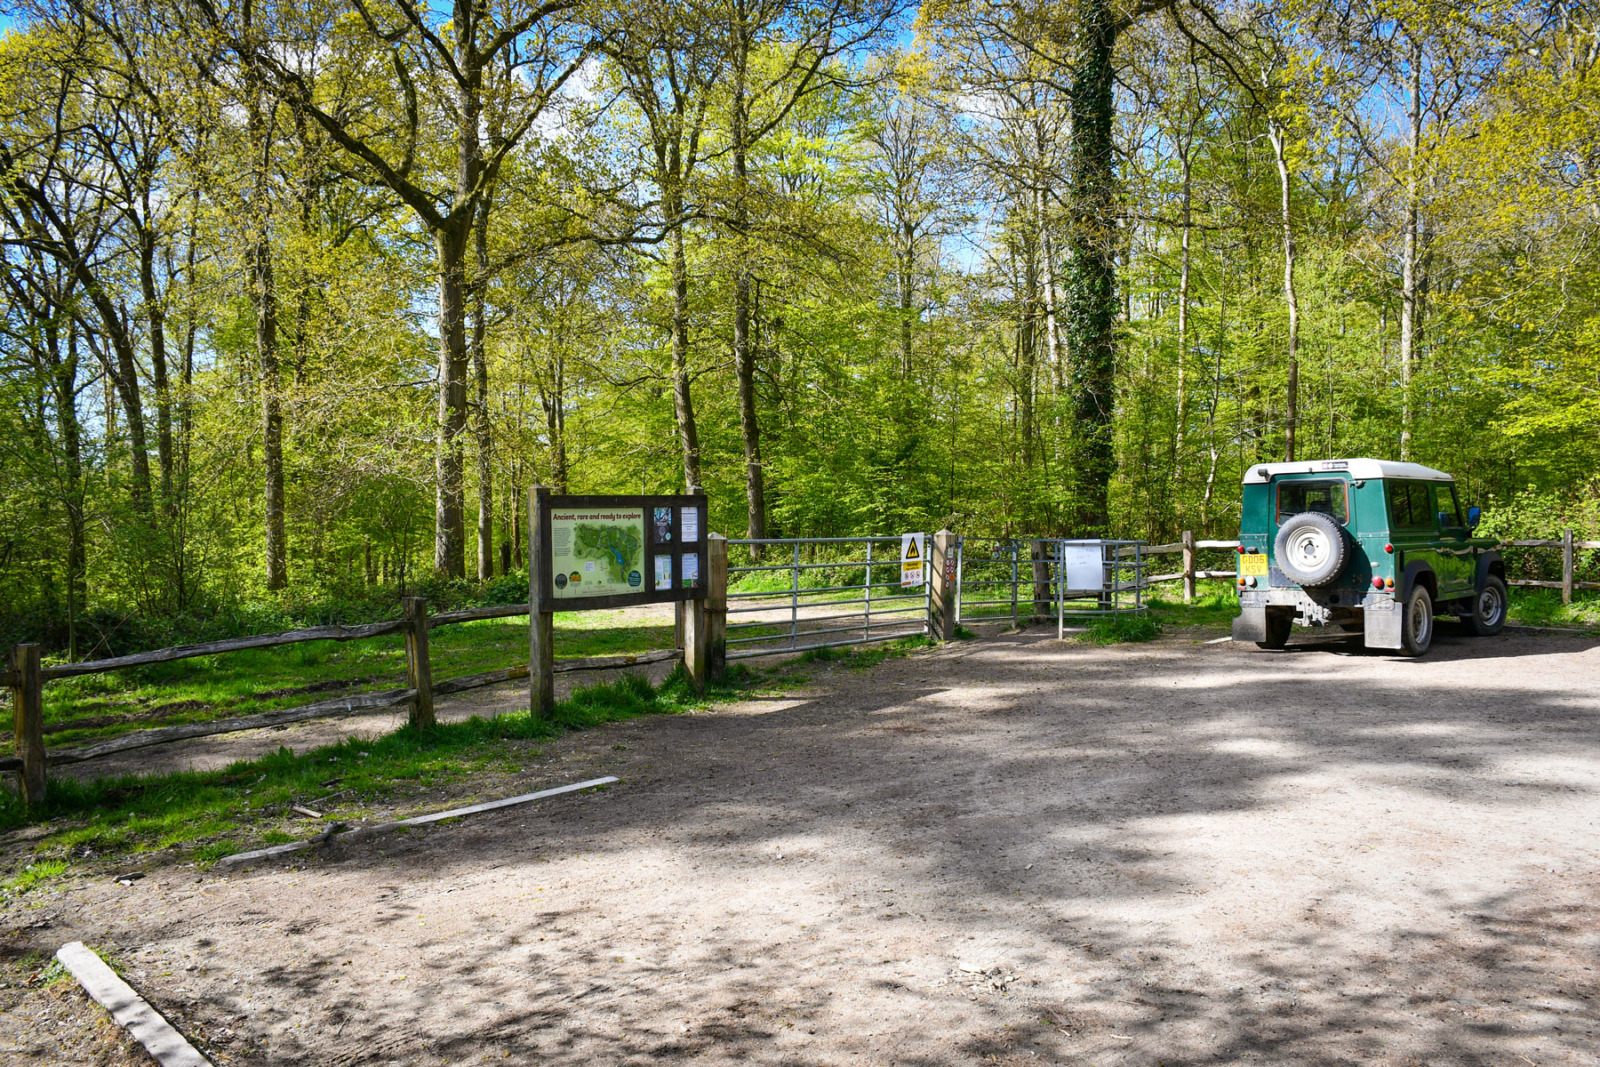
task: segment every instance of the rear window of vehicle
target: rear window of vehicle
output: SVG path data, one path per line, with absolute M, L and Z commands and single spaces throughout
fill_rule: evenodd
M 1281 523 L 1292 515 L 1307 512 L 1316 512 L 1329 515 L 1342 524 L 1348 523 L 1348 509 L 1347 482 L 1343 479 L 1327 479 L 1323 480 L 1303 480 L 1280 482 L 1277 486 L 1277 523 Z
M 1406 482 L 1387 482 L 1387 494 L 1389 505 L 1391 528 L 1432 529 L 1438 520 L 1429 501 L 1429 483 L 1412 481 Z

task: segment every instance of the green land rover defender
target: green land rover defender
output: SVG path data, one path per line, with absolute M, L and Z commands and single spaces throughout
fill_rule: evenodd
M 1295 623 L 1312 626 L 1337 625 L 1362 634 L 1367 648 L 1394 649 L 1412 657 L 1426 653 L 1433 639 L 1435 614 L 1457 615 L 1475 634 L 1495 635 L 1504 624 L 1507 607 L 1505 571 L 1494 541 L 1472 537 L 1481 509 L 1462 508 L 1452 476 L 1418 464 L 1365 459 L 1260 464 L 1244 476 L 1236 585 L 1242 611 L 1233 626 L 1233 640 L 1282 650 Z

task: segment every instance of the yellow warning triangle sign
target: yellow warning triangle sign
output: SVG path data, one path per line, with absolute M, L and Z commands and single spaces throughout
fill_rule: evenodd
M 913 537 L 907 544 L 905 557 L 908 560 L 916 559 L 920 557 L 917 539 Z

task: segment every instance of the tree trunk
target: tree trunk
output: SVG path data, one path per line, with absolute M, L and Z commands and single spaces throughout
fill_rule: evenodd
M 898 294 L 900 319 L 901 379 L 909 379 L 911 374 L 913 347 L 912 313 L 914 292 L 915 236 L 913 224 L 908 221 L 903 224 L 903 246 L 900 251 L 901 262 L 898 274 Z
M 488 264 L 487 233 L 490 198 L 486 195 L 477 216 L 474 232 L 477 283 L 474 287 L 471 357 L 476 389 L 473 407 L 473 416 L 476 451 L 478 492 L 477 549 L 477 577 L 486 581 L 494 576 L 494 547 L 493 444 L 489 413 L 489 381 L 486 346 L 486 287 Z
M 682 218 L 681 194 L 674 193 L 669 209 L 669 216 L 679 221 L 671 233 L 670 264 L 672 290 L 672 376 L 674 407 L 684 467 L 686 493 L 692 494 L 700 492 L 701 480 L 700 448 L 694 413 L 688 364 L 689 358 L 689 288 Z
M 735 55 L 734 99 L 732 109 L 732 157 L 736 199 L 733 207 L 735 238 L 739 246 L 735 267 L 733 341 L 742 440 L 744 452 L 747 505 L 747 537 L 758 540 L 765 537 L 765 491 L 756 396 L 756 354 L 751 337 L 752 279 L 745 248 L 748 225 L 747 121 L 745 92 L 748 57 L 748 43 L 741 7 L 738 45 Z
M 277 323 L 278 307 L 271 248 L 271 197 L 268 183 L 271 136 L 259 86 L 252 85 L 247 88 L 247 131 L 254 161 L 249 245 L 247 255 L 252 300 L 256 316 L 255 337 L 260 383 L 263 447 L 264 500 L 264 538 L 267 589 L 275 591 L 287 587 L 287 560 L 281 396 L 281 370 L 277 348 Z
M 1038 278 L 1036 251 L 1031 241 L 1025 241 L 1023 249 L 1022 292 L 1020 301 L 1017 340 L 1017 414 L 1024 470 L 1031 470 L 1035 462 L 1034 400 L 1037 354 Z
M 1054 262 L 1054 247 L 1048 223 L 1045 191 L 1042 187 L 1035 192 L 1037 225 L 1039 231 L 1046 332 L 1047 356 L 1050 366 L 1054 393 L 1058 398 L 1065 391 L 1065 363 L 1061 346 Z M 1056 421 L 1059 426 L 1059 413 Z
M 1421 49 L 1413 47 L 1408 108 L 1408 159 L 1401 270 L 1402 274 L 1399 350 L 1402 404 L 1400 459 L 1409 460 L 1413 423 L 1412 382 L 1420 324 L 1418 252 L 1420 220 L 1418 193 L 1417 155 L 1420 149 L 1422 119 L 1421 94 Z
M 151 365 L 151 380 L 156 395 L 157 443 L 161 501 L 170 516 L 176 509 L 174 486 L 175 453 L 172 422 L 172 402 L 167 355 L 164 312 L 155 279 L 156 234 L 142 228 L 138 238 L 139 276 L 144 315 L 149 332 L 148 343 Z M 148 219 L 148 203 L 144 207 Z
M 465 328 L 464 268 L 467 236 L 459 224 L 448 224 L 435 231 L 435 243 L 439 269 L 439 392 L 436 437 L 436 519 L 434 568 L 442 577 L 464 577 L 465 530 L 464 523 L 463 447 L 460 439 L 467 422 L 466 374 L 467 370 L 467 342 Z
M 1295 282 L 1295 262 L 1296 254 L 1291 215 L 1291 176 L 1286 157 L 1286 130 L 1274 120 L 1269 120 L 1269 139 L 1273 147 L 1280 183 L 1280 205 L 1284 268 L 1284 289 L 1288 315 L 1287 360 L 1289 365 L 1286 392 L 1285 448 L 1285 462 L 1293 462 L 1296 454 L 1296 435 L 1298 426 L 1299 344 L 1299 310 Z
M 1188 328 L 1191 271 L 1192 189 L 1192 169 L 1188 142 L 1184 141 L 1182 152 L 1181 260 L 1178 305 L 1178 321 L 1177 402 L 1172 463 L 1174 482 L 1182 487 L 1186 425 L 1188 414 L 1187 400 Z M 1181 488 L 1177 499 L 1182 501 Z
M 1074 359 L 1077 489 L 1076 493 L 1080 536 L 1102 535 L 1110 529 L 1109 490 L 1115 471 L 1113 424 L 1115 404 L 1116 317 L 1119 311 L 1115 288 L 1116 246 L 1113 156 L 1113 53 L 1119 30 L 1108 0 L 1077 0 L 1078 29 L 1071 97 L 1073 154 L 1071 227 L 1068 236 L 1068 343 Z

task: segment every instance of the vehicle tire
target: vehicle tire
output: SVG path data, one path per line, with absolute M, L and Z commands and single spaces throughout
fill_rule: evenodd
M 1283 523 L 1274 541 L 1275 559 L 1278 567 L 1287 578 L 1304 587 L 1316 587 L 1330 584 L 1341 574 L 1350 556 L 1349 538 L 1343 527 L 1330 516 L 1319 512 L 1304 512 L 1292 516 Z
M 1472 600 L 1472 611 L 1458 617 L 1478 636 L 1492 636 L 1500 632 L 1505 623 L 1508 605 L 1508 596 L 1506 584 L 1500 577 L 1491 574 L 1486 576 L 1483 586 Z
M 1286 647 L 1293 626 L 1293 616 L 1287 613 L 1271 611 L 1266 614 L 1266 640 L 1256 642 L 1259 648 L 1267 650 L 1280 650 Z
M 1416 657 L 1425 654 L 1431 646 L 1434 632 L 1433 603 L 1426 587 L 1418 583 L 1413 585 L 1402 606 L 1402 655 Z

